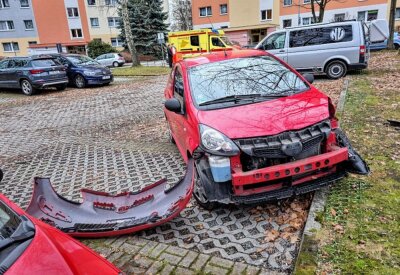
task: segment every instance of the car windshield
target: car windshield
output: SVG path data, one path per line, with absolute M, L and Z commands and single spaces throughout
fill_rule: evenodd
M 16 214 L 3 203 L 0 200 L 0 240 L 8 238 L 12 235 L 17 228 L 21 222 L 21 221 L 20 217 Z
M 95 65 L 99 64 L 98 62 L 91 58 L 86 56 L 80 55 L 82 56 L 76 55 L 78 56 L 68 56 L 67 59 L 72 63 L 75 65 Z
M 223 36 L 219 38 L 228 46 L 233 46 L 233 43 L 230 41 L 228 37 Z
M 218 102 L 218 99 L 228 98 L 236 98 L 253 95 L 266 99 L 288 96 L 309 89 L 308 85 L 304 82 L 293 72 L 273 57 L 267 56 L 258 56 L 256 57 L 240 58 L 200 65 L 194 67 L 189 70 L 189 77 L 193 100 L 199 105 L 205 105 L 209 102 Z

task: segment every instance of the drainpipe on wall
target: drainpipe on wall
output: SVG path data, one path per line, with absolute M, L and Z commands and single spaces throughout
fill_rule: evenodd
M 301 9 L 300 5 L 301 1 L 300 3 L 301 0 L 298 0 L 298 26 L 302 25 L 301 24 L 301 16 L 300 18 Z

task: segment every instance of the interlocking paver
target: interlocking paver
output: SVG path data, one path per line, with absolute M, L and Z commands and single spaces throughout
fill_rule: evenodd
M 181 260 L 183 258 L 172 254 L 171 254 L 164 252 L 159 256 L 158 260 L 163 260 L 168 263 L 174 265 L 178 265 L 178 264 Z
M 0 164 L 6 175 L 0 187 L 2 192 L 22 207 L 27 206 L 31 197 L 33 176 L 50 177 L 56 191 L 68 199 L 81 201 L 79 189 L 86 188 L 116 193 L 128 190 L 133 191 L 162 178 L 167 178 L 171 182 L 177 181 L 185 172 L 184 162 L 175 146 L 168 142 L 163 110 L 163 93 L 167 76 L 125 82 L 105 88 L 76 90 L 70 89 L 62 93 L 48 92 L 32 97 L 3 98 L 0 102 Z M 183 268 L 189 268 L 193 271 L 203 269 L 210 257 L 216 257 L 209 265 L 239 269 L 233 262 L 241 262 L 252 270 L 253 265 L 266 270 L 291 271 L 298 245 L 287 242 L 267 244 L 261 242 L 264 237 L 265 228 L 286 228 L 269 220 L 270 216 L 251 213 L 251 207 L 228 207 L 210 211 L 204 210 L 193 201 L 178 217 L 164 225 L 138 233 L 134 235 L 100 239 L 92 244 L 90 240 L 84 241 L 111 261 L 116 262 L 138 254 L 153 259 L 154 263 L 148 270 L 158 266 L 156 258 L 165 250 L 165 257 L 179 257 L 179 265 Z M 145 272 L 129 261 L 123 265 L 127 274 Z M 267 252 L 256 254 L 258 250 Z M 178 263 L 169 263 L 175 267 Z

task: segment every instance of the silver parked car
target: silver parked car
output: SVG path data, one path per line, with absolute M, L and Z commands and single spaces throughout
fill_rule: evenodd
M 121 54 L 117 53 L 107 53 L 109 54 L 104 54 L 99 56 L 94 60 L 98 61 L 101 64 L 105 66 L 110 66 L 117 67 L 121 66 L 125 63 L 125 59 L 124 58 Z
M 318 73 L 325 73 L 329 78 L 336 79 L 344 76 L 350 70 L 367 69 L 368 60 L 366 37 L 363 23 L 358 21 L 346 21 L 337 23 L 317 24 L 283 29 L 274 32 L 269 35 L 258 44 L 255 48 L 265 50 L 281 58 L 299 71 L 310 71 Z

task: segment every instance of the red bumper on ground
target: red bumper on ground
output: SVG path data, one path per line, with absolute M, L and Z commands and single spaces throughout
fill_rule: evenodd
M 232 183 L 235 195 L 247 195 L 279 189 L 288 184 L 292 186 L 327 175 L 335 171 L 337 164 L 342 162 L 348 160 L 348 149 L 346 148 L 332 147 L 333 151 L 304 159 L 284 164 L 277 165 L 247 172 L 243 172 L 239 161 L 232 159 L 231 162 L 231 166 L 233 170 L 232 177 Z

